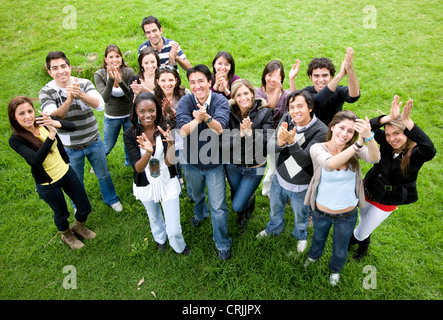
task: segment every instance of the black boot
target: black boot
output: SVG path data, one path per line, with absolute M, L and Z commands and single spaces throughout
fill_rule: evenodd
M 349 241 L 348 247 L 348 251 L 350 250 L 352 246 L 360 242 L 355 238 L 355 237 L 353 233 L 352 234 L 352 235 Z
M 358 242 L 359 246 L 355 255 L 354 254 L 354 258 L 358 261 L 359 261 L 365 257 L 367 253 L 369 247 L 370 241 L 370 236 L 367 237 L 367 238 L 362 241 L 360 241 Z
M 240 232 L 243 233 L 245 232 L 246 228 L 247 218 L 246 211 L 240 211 L 242 212 L 237 212 L 238 217 L 237 222 L 240 228 Z
M 250 201 L 250 205 L 249 206 L 245 211 L 246 218 L 248 219 L 253 211 L 254 211 L 255 207 L 255 192 L 250 198 L 249 203 Z

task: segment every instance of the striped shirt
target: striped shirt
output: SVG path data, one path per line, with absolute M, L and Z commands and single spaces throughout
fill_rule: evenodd
M 169 65 L 169 53 L 172 49 L 172 45 L 175 41 L 162 37 L 163 41 L 163 46 L 161 51 L 160 52 L 156 50 L 156 51 L 159 56 L 161 65 Z M 185 55 L 180 46 L 179 44 L 178 46 L 178 56 L 183 59 L 187 59 L 186 55 Z M 149 40 L 145 42 L 139 47 L 138 54 L 139 54 L 142 49 L 146 47 L 151 46 Z M 175 62 L 174 67 L 178 68 L 176 63 Z
M 69 132 L 58 128 L 58 134 L 65 147 L 70 148 L 79 148 L 87 144 L 96 139 L 99 134 L 97 121 L 91 107 L 90 107 L 80 100 L 75 98 L 70 107 L 64 119 L 64 120 L 72 122 L 76 124 L 77 130 L 73 132 Z M 49 114 L 61 106 L 67 98 L 66 93 L 66 89 L 58 87 L 53 79 L 52 81 L 46 84 L 39 92 L 39 98 L 41 106 L 41 109 Z M 89 95 L 99 98 L 100 102 L 99 107 L 94 110 L 101 111 L 104 109 L 104 102 L 102 97 L 96 90 L 92 82 L 86 79 L 77 78 L 81 90 Z

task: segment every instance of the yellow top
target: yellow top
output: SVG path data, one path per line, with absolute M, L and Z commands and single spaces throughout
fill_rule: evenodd
M 61 156 L 59 151 L 57 147 L 57 140 L 56 138 L 51 148 L 52 153 L 51 151 L 47 156 L 43 163 L 43 167 L 47 173 L 52 179 L 52 184 L 60 179 L 66 174 L 69 169 L 69 164 L 65 163 L 65 162 Z M 49 131 L 45 128 L 41 126 L 39 128 L 40 134 L 38 137 L 40 140 L 45 141 L 49 135 Z M 43 185 L 47 185 L 50 183 L 43 183 Z

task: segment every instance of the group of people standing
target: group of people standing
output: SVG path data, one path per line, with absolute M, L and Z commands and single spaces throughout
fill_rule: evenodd
M 254 211 L 256 192 L 263 179 L 262 194 L 270 199 L 270 218 L 265 228 L 257 234 L 258 239 L 283 232 L 286 203 L 290 202 L 295 219 L 295 227 L 292 234 L 297 240 L 297 252 L 305 252 L 307 245 L 309 216 L 312 216 L 314 230 L 305 268 L 322 255 L 331 226 L 333 230 L 330 283 L 336 285 L 350 248 L 354 243 L 359 245 L 355 258 L 360 259 L 366 255 L 371 234 L 399 205 L 411 203 L 417 200 L 416 180 L 420 167 L 435 156 L 436 151 L 431 140 L 410 118 L 413 103 L 410 99 L 403 108 L 395 95 L 389 114 L 371 119 L 358 117 L 353 111 L 342 110 L 345 102 L 354 103 L 360 98 L 360 89 L 353 65 L 354 51 L 349 47 L 338 73 L 329 58 L 315 58 L 309 64 L 307 73 L 313 85 L 300 90 L 295 88 L 295 79 L 299 71 L 300 61 L 296 60 L 289 73 L 290 89 L 283 89 L 284 69 L 280 60 L 270 61 L 263 70 L 260 87 L 254 88 L 251 82 L 237 76 L 233 56 L 225 51 L 218 52 L 212 62 L 212 71 L 204 64 L 191 65 L 178 43 L 162 36 L 163 31 L 157 18 L 150 16 L 143 19 L 141 27 L 149 40 L 139 47 L 137 75 L 126 63 L 118 46 L 111 44 L 106 47 L 103 65 L 94 75 L 95 86 L 90 80 L 72 77 L 70 62 L 62 51 L 51 51 L 46 58 L 47 71 L 53 79 L 40 90 L 41 117 L 36 117 L 31 98 L 20 96 L 12 99 L 8 107 L 9 119 L 13 132 L 9 141 L 11 147 L 25 159 L 31 167 L 39 196 L 48 203 L 54 213 L 54 221 L 64 240 L 71 248 L 80 248 L 84 245 L 76 235 L 86 239 L 95 239 L 95 233 L 84 226 L 92 208 L 83 184 L 85 156 L 98 179 L 103 201 L 116 211 L 122 211 L 123 207 L 116 193 L 106 160 L 123 129 L 125 165 L 133 168 L 133 195 L 145 206 L 154 239 L 159 249 L 164 251 L 167 240 L 175 252 L 187 255 L 191 252 L 182 235 L 180 219 L 180 195 L 186 179 L 186 192 L 194 204 L 193 226 L 197 227 L 211 215 L 214 241 L 220 260 L 230 260 L 232 239 L 228 235 L 228 210 L 226 180 L 230 187 L 231 204 L 241 230 L 245 230 L 248 219 Z M 74 224 L 69 228 L 69 213 L 62 190 L 71 198 L 74 208 Z M 99 134 L 97 121 L 92 110 L 104 111 L 103 142 Z M 374 164 L 363 179 L 359 159 Z M 178 66 L 185 70 L 190 90 L 182 86 Z M 338 84 L 346 75 L 348 86 Z M 356 227 L 360 207 L 360 222 Z

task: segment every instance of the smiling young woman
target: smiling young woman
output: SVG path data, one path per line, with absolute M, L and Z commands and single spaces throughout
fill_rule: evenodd
M 255 99 L 255 89 L 250 82 L 244 79 L 239 79 L 234 82 L 232 86 L 232 98 L 230 101 L 230 109 L 229 128 L 231 133 L 228 139 L 223 138 L 223 150 L 230 153 L 230 161 L 225 166 L 226 175 L 230 186 L 231 194 L 231 203 L 233 211 L 237 212 L 238 218 L 238 222 L 242 230 L 245 231 L 247 220 L 254 210 L 255 204 L 255 192 L 261 182 L 266 166 L 267 146 L 267 142 L 273 128 L 272 110 L 266 107 L 266 102 L 262 99 Z
M 84 226 L 91 210 L 91 206 L 83 185 L 69 164 L 69 158 L 57 133 L 57 127 L 71 132 L 76 130 L 75 124 L 67 121 L 57 120 L 42 112 L 40 117 L 36 118 L 33 104 L 30 98 L 23 96 L 19 96 L 12 99 L 8 106 L 9 121 L 13 131 L 9 141 L 10 147 L 23 157 L 31 167 L 32 174 L 35 180 L 37 193 L 53 210 L 54 221 L 63 241 L 67 243 L 71 249 L 79 249 L 85 245 L 75 236 L 74 232 L 80 235 L 85 239 L 94 239 L 96 234 Z M 71 198 L 76 208 L 74 223 L 70 229 L 68 219 L 70 214 L 66 203 L 64 193 Z
M 367 206 L 360 211 L 360 223 L 355 230 L 350 242 L 350 246 L 357 243 L 359 247 L 354 257 L 358 260 L 362 259 L 367 253 L 372 232 L 400 205 L 412 203 L 418 200 L 416 182 L 419 171 L 425 162 L 430 161 L 436 154 L 435 148 L 429 137 L 411 120 L 410 115 L 414 101 L 409 100 L 400 115 L 400 110 L 402 103 L 398 103 L 399 97 L 395 96 L 391 106 L 391 111 L 389 115 L 371 119 L 371 126 L 375 133 L 375 140 L 380 144 L 381 160 L 370 169 L 366 175 L 364 181 Z M 380 129 L 384 126 L 384 130 Z
M 102 96 L 105 103 L 105 110 L 103 127 L 105 151 L 106 155 L 110 154 L 116 143 L 121 130 L 126 131 L 131 125 L 129 119 L 129 115 L 132 102 L 130 95 L 130 78 L 135 75 L 134 69 L 128 67 L 122 56 L 121 51 L 117 45 L 111 44 L 106 47 L 104 56 L 104 60 L 102 68 L 96 71 L 94 75 L 94 79 L 97 89 Z M 129 159 L 125 148 L 125 165 L 129 167 Z
M 149 219 L 153 236 L 159 250 L 165 250 L 167 237 L 173 250 L 179 253 L 187 255 L 191 252 L 183 239 L 180 221 L 180 185 L 176 175 L 176 170 L 174 165 L 175 159 L 174 140 L 170 134 L 170 127 L 164 125 L 161 107 L 153 93 L 142 92 L 134 100 L 131 118 L 132 127 L 125 131 L 124 140 L 134 172 L 133 191 L 135 198 L 141 201 L 145 208 Z M 163 217 L 161 208 L 163 208 L 164 218 Z
M 351 111 L 345 110 L 337 113 L 329 125 L 326 137 L 326 142 L 314 144 L 310 150 L 314 171 L 313 176 L 306 194 L 305 203 L 311 205 L 314 228 L 312 243 L 305 266 L 317 259 L 322 255 L 331 226 L 333 226 L 333 248 L 329 266 L 331 271 L 330 281 L 333 286 L 338 283 L 341 271 L 347 259 L 348 244 L 357 221 L 358 211 L 358 206 L 363 207 L 365 203 L 363 186 L 359 162 L 359 158 L 369 163 L 375 163 L 379 161 L 379 153 L 378 146 L 373 137 L 368 119 L 360 119 Z

